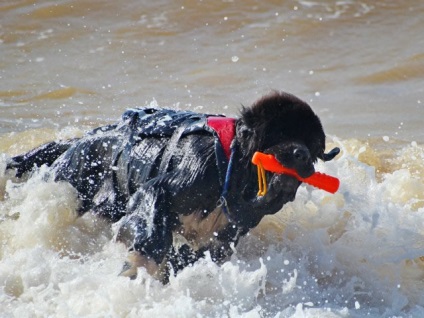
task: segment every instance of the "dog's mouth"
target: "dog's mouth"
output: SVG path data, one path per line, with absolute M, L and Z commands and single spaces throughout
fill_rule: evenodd
M 266 206 L 268 213 L 273 214 L 281 209 L 283 205 L 289 202 L 294 201 L 298 187 L 302 183 L 295 178 L 288 175 L 267 173 L 267 192 L 263 195 L 259 195 L 256 197 L 257 203 L 262 206 Z
M 333 149 L 327 154 L 323 153 L 323 156 L 317 156 L 311 155 L 308 148 L 301 144 L 297 143 L 293 143 L 286 145 L 267 149 L 266 153 L 256 152 L 251 161 L 258 166 L 258 197 L 267 197 L 262 200 L 270 202 L 280 197 L 285 202 L 293 201 L 296 195 L 297 189 L 303 180 L 308 178 L 315 174 L 314 162 L 317 158 L 328 161 L 334 158 L 339 152 L 338 148 Z
M 315 169 L 308 153 L 307 160 L 295 158 L 295 160 L 284 160 L 297 155 L 296 151 L 294 151 L 291 156 L 286 156 L 280 152 L 280 156 L 275 154 L 256 152 L 252 159 L 252 163 L 257 164 L 258 186 L 257 198 L 262 197 L 265 201 L 270 202 L 279 197 L 284 203 L 294 200 L 297 189 L 301 183 L 302 178 L 307 178 L 315 173 Z M 286 163 L 282 165 L 282 161 Z M 301 162 L 294 162 L 297 160 Z

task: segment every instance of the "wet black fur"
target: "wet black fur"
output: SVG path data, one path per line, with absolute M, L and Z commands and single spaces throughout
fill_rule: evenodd
M 42 164 L 50 165 L 55 174 L 55 180 L 67 180 L 77 189 L 81 200 L 80 214 L 90 211 L 120 224 L 118 239 L 126 243 L 129 249 L 140 253 L 160 264 L 165 259 L 177 270 L 201 257 L 206 250 L 210 251 L 213 259 L 222 260 L 231 253 L 230 243 L 236 244 L 240 237 L 256 226 L 265 215 L 277 213 L 285 203 L 294 200 L 300 182 L 289 176 L 268 174 L 269 190 L 265 197 L 257 197 L 257 168 L 250 163 L 254 151 L 261 151 L 275 155 L 280 162 L 297 170 L 300 175 L 307 177 L 314 172 L 313 164 L 318 158 L 329 160 L 324 153 L 325 136 L 319 119 L 306 103 L 287 93 L 273 92 L 259 100 L 250 107 L 244 107 L 236 124 L 234 163 L 230 178 L 227 200 L 229 217 L 228 224 L 216 229 L 215 242 L 200 247 L 196 252 L 187 246 L 173 247 L 173 233 L 179 229 L 181 216 L 196 213 L 204 220 L 216 207 L 222 191 L 214 148 L 215 138 L 210 134 L 200 132 L 186 135 L 175 142 L 170 137 L 154 138 L 143 138 L 132 144 L 128 144 L 132 128 L 122 129 L 116 125 L 102 127 L 81 138 L 63 142 L 53 142 L 42 146 L 24 155 L 15 157 L 8 167 L 16 169 L 18 177 Z

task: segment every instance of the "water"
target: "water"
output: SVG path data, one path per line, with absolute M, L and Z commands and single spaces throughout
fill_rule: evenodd
M 424 40 L 422 36 L 424 5 L 422 1 L 245 1 L 127 1 L 122 3 L 87 0 L 53 1 L 4 1 L 0 5 L 0 165 L 0 266 L 0 317 L 62 316 L 67 317 L 146 317 L 150 316 L 187 317 L 423 317 L 424 233 L 422 226 L 424 216 L 423 150 L 424 132 L 421 126 L 424 116 Z M 125 248 L 113 242 L 111 227 L 88 215 L 78 219 L 76 193 L 66 184 L 45 183 L 37 174 L 20 186 L 4 173 L 5 157 L 24 152 L 46 141 L 77 136 L 97 125 L 114 122 L 126 108 L 148 104 L 236 115 L 241 104 L 247 105 L 271 89 L 286 90 L 308 101 L 321 118 L 331 146 L 339 146 L 343 152 L 335 161 L 317 166 L 318 170 L 340 177 L 341 190 L 333 196 L 304 185 L 300 188 L 295 202 L 288 204 L 275 216 L 267 218 L 240 242 L 232 259 L 219 267 L 207 258 L 186 269 L 165 287 L 142 272 L 134 282 L 117 276 L 125 258 Z

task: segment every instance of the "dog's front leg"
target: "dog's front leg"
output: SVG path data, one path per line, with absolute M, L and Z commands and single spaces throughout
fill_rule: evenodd
M 117 240 L 126 244 L 130 251 L 128 259 L 120 275 L 136 278 L 138 267 L 145 267 L 148 273 L 162 281 L 164 277 L 164 260 L 165 256 L 171 248 L 172 244 L 171 216 L 169 213 L 169 200 L 166 199 L 166 192 L 150 185 L 142 188 L 133 195 L 128 205 L 128 214 L 120 221 L 120 225 L 117 236 Z

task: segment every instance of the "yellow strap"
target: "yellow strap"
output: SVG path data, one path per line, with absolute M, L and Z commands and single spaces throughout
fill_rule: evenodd
M 257 166 L 258 178 L 258 186 L 259 190 L 257 194 L 259 196 L 264 196 L 267 192 L 267 185 L 265 169 L 263 167 L 260 161 L 259 161 Z

